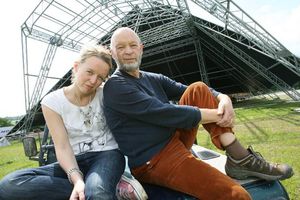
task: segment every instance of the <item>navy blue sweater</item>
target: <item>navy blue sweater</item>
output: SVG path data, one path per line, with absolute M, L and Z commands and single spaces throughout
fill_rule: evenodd
M 176 128 L 191 128 L 196 126 L 199 122 L 201 118 L 201 113 L 197 107 L 170 104 L 169 100 L 175 99 L 181 96 L 188 86 L 176 82 L 163 75 L 140 71 L 140 78 L 136 78 L 124 72 L 117 70 L 105 84 L 104 89 L 104 113 L 106 117 L 107 123 L 118 144 L 121 151 L 128 156 L 129 165 L 131 168 L 139 166 L 147 162 L 166 145 L 173 135 Z

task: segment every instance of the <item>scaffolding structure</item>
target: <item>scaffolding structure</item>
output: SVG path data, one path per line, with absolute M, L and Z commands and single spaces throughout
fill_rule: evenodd
M 236 81 L 235 85 L 228 84 L 219 88 L 220 90 L 236 86 L 251 94 L 269 94 L 271 90 L 281 90 L 294 100 L 300 100 L 300 94 L 288 83 L 279 76 L 276 71 L 283 69 L 291 73 L 293 77 L 300 78 L 300 60 L 287 49 L 236 4 L 230 0 L 125 0 L 42 0 L 21 26 L 24 81 L 26 116 L 21 129 L 28 133 L 36 113 L 39 108 L 39 104 L 49 72 L 58 48 L 62 48 L 71 51 L 78 52 L 84 44 L 94 40 L 102 44 L 109 44 L 110 36 L 115 29 L 122 26 L 128 26 L 138 32 L 145 47 L 142 69 L 147 70 L 155 70 L 163 65 L 164 69 L 171 78 L 179 79 L 185 83 L 189 84 L 188 76 L 196 77 L 210 85 L 213 80 L 225 76 Z M 47 49 L 38 74 L 34 87 L 30 86 L 30 72 L 28 62 L 28 39 L 39 41 L 47 44 Z M 206 11 L 217 18 L 224 26 L 217 25 L 199 18 L 191 13 L 190 5 L 194 6 L 192 10 Z M 190 59 L 193 55 L 196 59 L 196 68 L 186 71 L 180 67 L 180 62 L 185 59 Z M 264 56 L 269 62 L 259 61 L 250 51 Z M 219 67 L 215 70 L 208 68 L 208 59 Z M 273 94 L 269 96 L 276 98 Z M 273 89 L 269 85 L 274 85 Z

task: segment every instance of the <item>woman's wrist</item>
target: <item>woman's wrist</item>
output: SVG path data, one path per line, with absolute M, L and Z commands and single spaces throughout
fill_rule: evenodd
M 67 174 L 67 176 L 70 183 L 73 184 L 79 179 L 82 180 L 83 178 L 83 173 L 77 168 L 75 167 L 70 169 L 66 172 Z

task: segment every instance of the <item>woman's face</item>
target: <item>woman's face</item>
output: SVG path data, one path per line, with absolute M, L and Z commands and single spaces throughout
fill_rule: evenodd
M 106 79 L 108 75 L 109 71 L 110 68 L 108 64 L 98 57 L 93 56 L 86 59 L 85 62 L 81 63 L 75 63 L 74 67 L 75 73 L 75 83 L 82 93 L 88 94 L 94 92 Z

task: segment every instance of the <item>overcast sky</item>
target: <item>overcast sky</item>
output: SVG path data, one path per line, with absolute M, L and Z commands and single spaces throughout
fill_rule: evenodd
M 15 116 L 25 114 L 25 110 L 23 78 L 22 53 L 21 46 L 21 33 L 20 28 L 22 24 L 41 0 L 5 0 L 1 2 L 0 11 L 1 28 L 0 35 L 0 50 L 1 56 L 0 79 L 0 117 Z M 260 24 L 280 42 L 292 52 L 300 57 L 300 0 L 291 0 L 287 1 L 277 0 L 234 0 L 238 5 Z M 56 63 L 54 62 L 49 75 L 55 76 L 64 74 L 71 66 L 71 63 L 73 54 L 67 54 L 61 50 L 56 53 L 57 58 L 61 57 L 64 62 Z M 37 74 L 41 64 L 45 51 L 39 51 L 44 44 L 35 43 L 34 45 L 38 51 L 32 50 L 30 53 L 34 52 L 34 63 L 37 67 L 37 71 L 33 72 Z

